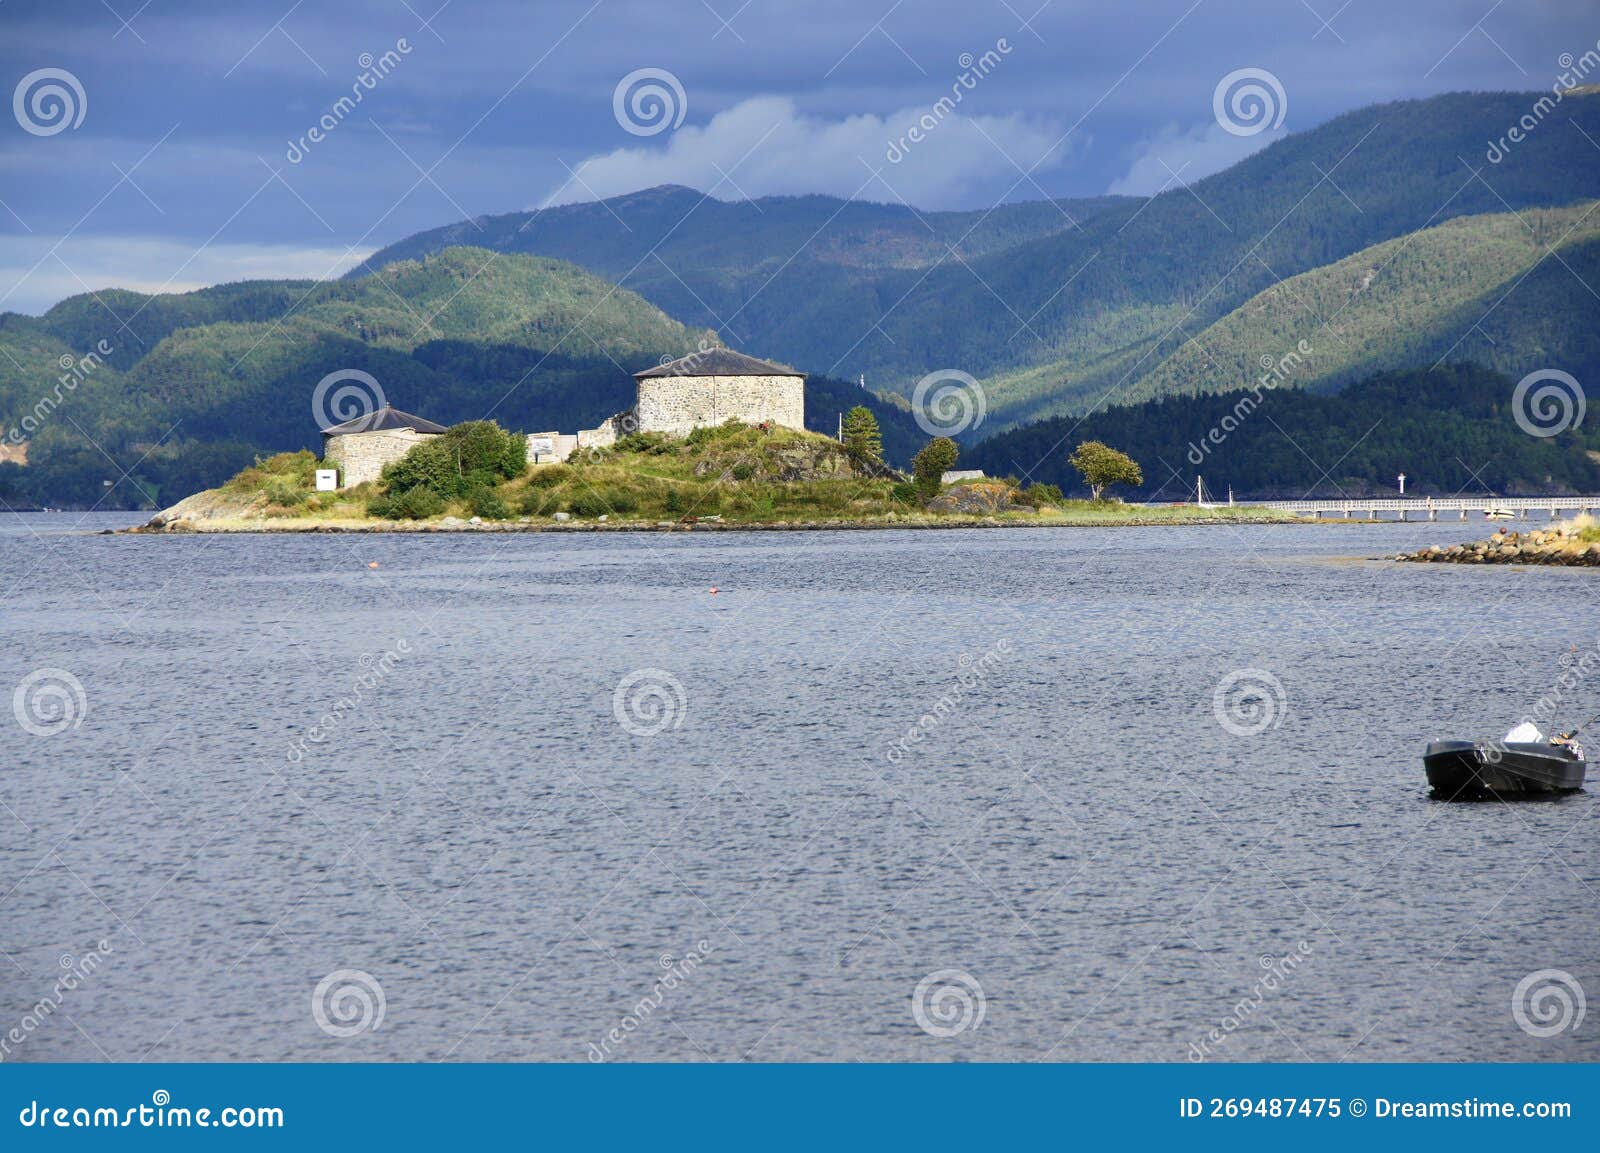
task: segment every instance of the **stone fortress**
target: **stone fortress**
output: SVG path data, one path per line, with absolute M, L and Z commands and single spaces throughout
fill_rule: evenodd
M 682 436 L 699 427 L 719 425 L 731 420 L 754 425 L 769 423 L 795 429 L 804 429 L 804 374 L 726 348 L 707 348 L 635 374 L 636 400 L 634 407 L 607 419 L 596 428 L 569 434 L 552 432 L 529 434 L 529 462 L 562 462 L 580 449 L 606 446 L 633 432 L 655 432 Z
M 604 447 L 633 432 L 655 432 L 684 436 L 694 429 L 734 420 L 753 425 L 768 423 L 796 429 L 804 429 L 804 374 L 725 348 L 706 348 L 635 374 L 636 406 L 605 420 L 598 427 L 569 434 L 546 432 L 528 434 L 528 460 L 536 464 L 563 462 L 580 449 Z M 339 469 L 339 487 L 344 488 L 379 479 L 384 466 L 403 457 L 415 444 L 446 431 L 443 425 L 387 407 L 324 430 L 324 459 L 327 465 Z
M 446 431 L 445 426 L 386 406 L 324 430 L 323 463 L 339 471 L 339 487 L 350 487 L 379 479 L 384 466 L 405 456 L 416 444 Z

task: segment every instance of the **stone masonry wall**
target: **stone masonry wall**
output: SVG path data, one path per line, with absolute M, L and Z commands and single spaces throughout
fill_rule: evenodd
M 733 418 L 751 424 L 767 422 L 796 429 L 804 429 L 804 378 L 799 376 L 683 376 L 644 377 L 638 381 L 637 417 L 639 430 L 685 435 L 695 427 L 721 424 Z
M 324 462 L 341 470 L 341 487 L 350 487 L 378 479 L 384 466 L 403 457 L 415 445 L 437 434 L 420 434 L 410 429 L 394 429 L 341 435 L 325 438 Z

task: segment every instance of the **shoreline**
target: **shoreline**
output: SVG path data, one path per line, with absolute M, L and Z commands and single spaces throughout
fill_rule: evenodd
M 1145 528 L 1152 527 L 1346 524 L 1351 525 L 1382 523 L 1352 518 L 1319 522 L 1311 518 L 1229 517 L 1186 518 L 1136 516 L 1112 518 L 1046 518 L 1006 520 L 991 518 L 888 521 L 884 520 L 748 522 L 740 523 L 695 522 L 691 524 L 655 522 L 585 523 L 456 522 L 320 521 L 272 523 L 225 522 L 209 524 L 185 520 L 163 525 L 147 524 L 121 529 L 101 529 L 96 535 L 278 535 L 359 534 L 425 535 L 468 533 L 496 534 L 539 533 L 573 534 L 774 532 L 999 529 Z

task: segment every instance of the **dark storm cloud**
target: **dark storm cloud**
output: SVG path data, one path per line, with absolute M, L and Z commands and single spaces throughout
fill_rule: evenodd
M 0 6 L 0 75 L 7 91 L 38 68 L 64 68 L 81 82 L 89 105 L 81 127 L 33 136 L 8 114 L 0 124 L 0 286 L 8 307 L 30 307 L 108 279 L 181 287 L 227 276 L 229 267 L 310 272 L 414 231 L 463 216 L 610 193 L 666 179 L 716 188 L 719 197 L 816 190 L 937 207 L 986 206 L 1000 198 L 1152 191 L 1174 170 L 1196 179 L 1262 143 L 1218 131 L 1210 104 L 1218 78 L 1239 67 L 1265 68 L 1281 79 L 1289 103 L 1283 131 L 1302 129 L 1362 104 L 1465 88 L 1548 88 L 1561 52 L 1581 52 L 1600 36 L 1600 4 L 1581 1 L 1160 0 L 1114 5 L 1048 0 L 690 0 L 680 3 L 595 0 L 529 4 L 420 0 L 201 3 L 196 0 L 12 0 Z M 644 67 L 668 70 L 682 85 L 687 104 L 682 128 L 651 137 L 626 133 L 613 115 L 612 92 L 621 76 Z M 978 58 L 1005 42 L 997 64 L 902 163 L 886 164 L 886 149 L 958 83 L 966 53 Z M 367 87 L 360 80 L 387 51 L 395 63 Z M 328 116 L 335 124 L 316 142 L 306 134 Z M 358 107 L 339 106 L 360 87 Z

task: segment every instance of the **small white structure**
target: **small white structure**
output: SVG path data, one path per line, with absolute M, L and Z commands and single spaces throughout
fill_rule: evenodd
M 527 458 L 530 464 L 562 463 L 566 461 L 579 446 L 579 439 L 576 435 L 554 432 L 528 433 L 527 440 Z
M 315 474 L 315 490 L 319 492 L 327 492 L 336 491 L 338 487 L 338 469 L 316 469 Z
M 376 411 L 324 430 L 324 463 L 337 466 L 342 478 L 342 487 L 350 487 L 379 479 L 384 466 L 405 456 L 416 444 L 447 431 L 444 426 L 387 406 Z

